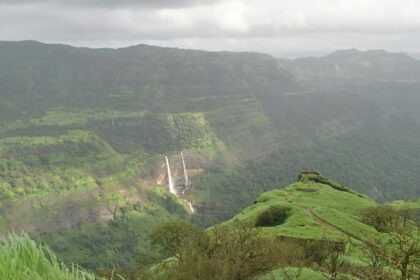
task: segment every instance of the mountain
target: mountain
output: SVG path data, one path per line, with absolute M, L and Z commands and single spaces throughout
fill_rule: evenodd
M 362 52 L 354 49 L 348 50 L 340 50 L 323 57 L 318 57 L 298 58 L 291 62 L 292 67 L 296 69 L 297 74 L 310 79 L 329 79 L 334 78 L 348 80 L 357 80 L 365 82 L 373 80 L 412 81 L 420 81 L 420 67 L 418 61 L 406 54 L 402 53 L 391 53 L 381 50 L 371 50 Z
M 134 256 L 143 255 L 141 262 L 162 257 L 152 252 L 146 243 L 148 228 L 174 217 L 187 219 L 204 227 L 229 219 L 263 192 L 293 183 L 301 170 L 318 170 L 379 201 L 416 198 L 420 196 L 419 180 L 420 156 L 420 99 L 419 62 L 403 54 L 394 54 L 381 51 L 339 51 L 326 57 L 285 60 L 258 53 L 209 52 L 141 45 L 118 49 L 91 49 L 26 41 L 22 42 L 0 42 L 0 233 L 25 231 L 49 244 L 66 263 L 78 262 L 90 269 L 98 271 L 117 265 L 130 266 L 135 264 Z M 168 157 L 178 196 L 168 193 L 166 165 L 164 155 Z M 186 187 L 181 152 L 185 158 L 186 168 L 191 184 Z
M 410 56 L 418 60 L 420 59 L 420 53 L 416 52 L 411 52 L 407 54 L 411 55 Z

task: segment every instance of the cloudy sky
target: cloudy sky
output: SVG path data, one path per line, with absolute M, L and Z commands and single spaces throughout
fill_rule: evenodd
M 212 50 L 255 51 L 265 52 L 280 56 L 302 52 L 322 52 L 345 48 L 374 49 L 385 49 L 393 51 L 420 52 L 420 0 L 415 0 L 0 0 L 0 40 L 37 40 L 47 42 L 66 43 L 78 46 L 103 47 L 119 47 L 142 43 L 164 46 Z

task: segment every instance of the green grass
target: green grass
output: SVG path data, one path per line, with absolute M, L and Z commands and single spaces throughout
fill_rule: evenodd
M 47 247 L 43 245 L 38 245 L 26 235 L 11 235 L 0 242 L 0 279 L 5 280 L 92 280 L 97 279 L 94 275 L 87 272 L 75 265 L 67 266 L 57 261 L 57 260 L 53 252 Z
M 246 208 L 240 213 L 225 224 L 230 224 L 236 221 L 255 223 L 258 215 L 271 206 L 288 207 L 291 209 L 288 219 L 282 224 L 277 226 L 263 228 L 264 234 L 268 236 L 286 236 L 298 238 L 314 238 L 318 239 L 326 237 L 331 237 L 341 235 L 353 236 L 357 239 L 364 239 L 370 234 L 375 232 L 374 229 L 360 222 L 359 215 L 363 209 L 376 205 L 376 203 L 369 198 L 354 192 L 340 191 L 335 189 L 328 185 L 311 182 L 297 182 L 282 190 L 275 190 L 263 193 L 256 201 L 256 203 Z M 317 219 L 311 216 L 310 212 L 316 215 Z M 328 223 L 330 226 L 325 226 L 322 222 Z M 339 233 L 341 229 L 345 233 Z M 336 231 L 332 227 L 338 228 Z
M 410 200 L 398 200 L 387 203 L 389 205 L 399 210 L 406 209 L 420 209 L 420 198 L 416 198 L 418 199 Z

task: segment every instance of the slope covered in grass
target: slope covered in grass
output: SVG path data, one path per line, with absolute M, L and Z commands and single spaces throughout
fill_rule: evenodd
M 376 232 L 373 228 L 361 222 L 360 215 L 362 210 L 377 205 L 373 200 L 366 196 L 344 187 L 318 174 L 305 174 L 300 177 L 299 181 L 293 184 L 284 189 L 279 189 L 263 193 L 253 204 L 245 209 L 225 224 L 230 224 L 239 221 L 255 224 L 260 216 L 274 207 L 285 209 L 287 212 L 287 219 L 282 223 L 272 226 L 263 227 L 264 234 L 271 236 L 285 236 L 297 238 L 301 238 L 318 239 L 326 237 L 351 237 L 357 239 L 362 240 L 370 234 Z

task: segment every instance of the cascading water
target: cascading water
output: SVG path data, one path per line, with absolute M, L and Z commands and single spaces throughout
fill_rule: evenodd
M 186 166 L 183 153 L 181 151 L 181 157 L 182 161 L 183 169 L 185 180 L 185 188 L 187 188 L 189 184 L 189 182 Z
M 195 210 L 191 202 L 188 202 L 188 205 L 193 215 L 194 213 L 195 215 Z
M 167 172 L 168 182 L 169 190 L 172 194 L 177 195 L 177 193 L 174 184 L 173 180 L 169 163 L 169 160 L 167 156 L 165 156 L 166 164 L 167 168 Z
M 171 172 L 171 170 L 168 157 L 166 156 L 165 156 L 167 171 L 168 182 L 169 190 L 171 193 L 178 197 L 177 191 L 176 191 L 174 183 Z M 189 183 L 185 162 L 182 152 L 181 151 L 181 155 L 184 172 L 185 180 L 185 186 L 187 187 Z M 184 199 L 184 200 L 188 205 L 192 214 L 195 214 L 196 212 L 195 208 L 194 208 L 192 203 Z M 182 194 L 186 193 L 185 192 L 185 188 L 183 192 Z

